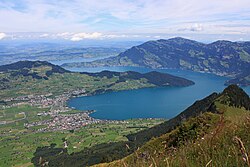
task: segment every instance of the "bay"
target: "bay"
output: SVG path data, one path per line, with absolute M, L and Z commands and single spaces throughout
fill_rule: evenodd
M 209 95 L 214 92 L 221 92 L 225 88 L 224 83 L 229 78 L 214 75 L 212 74 L 200 73 L 191 71 L 170 69 L 153 69 L 134 67 L 100 67 L 96 68 L 88 68 L 70 69 L 68 70 L 79 71 L 98 72 L 103 70 L 120 71 L 135 71 L 143 73 L 151 71 L 157 71 L 171 74 L 189 79 L 195 82 L 195 85 L 187 87 L 171 87 L 149 88 L 116 92 L 111 92 L 103 94 L 98 95 L 73 98 L 68 101 L 68 106 L 73 107 L 79 110 L 96 110 L 96 112 L 92 113 L 91 116 L 99 119 L 122 120 L 134 118 L 164 118 L 168 119 L 172 118 L 177 115 L 197 100 L 201 99 Z M 250 95 L 250 87 L 245 87 L 244 90 Z

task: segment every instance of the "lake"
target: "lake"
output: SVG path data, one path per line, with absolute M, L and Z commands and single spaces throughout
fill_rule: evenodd
M 107 93 L 99 95 L 84 97 L 80 97 L 74 98 L 68 101 L 68 106 L 73 107 L 80 110 L 96 110 L 96 112 L 91 114 L 92 117 L 102 119 L 121 120 L 135 118 L 164 118 L 168 119 L 172 118 L 177 115 L 197 100 L 201 99 L 209 95 L 213 92 L 221 92 L 225 88 L 224 83 L 227 79 L 226 77 L 222 77 L 211 74 L 206 74 L 183 70 L 161 69 L 153 71 L 157 71 L 171 74 L 189 79 L 195 82 L 195 85 L 187 87 L 172 87 L 150 88 L 146 88 L 142 89 Z M 153 69 L 134 67 L 101 67 L 99 68 L 90 68 L 70 69 L 68 70 L 79 71 L 98 72 L 103 70 L 120 71 L 126 71 L 130 70 L 137 71 L 143 73 L 150 71 Z M 245 87 L 244 89 L 250 95 L 250 87 Z

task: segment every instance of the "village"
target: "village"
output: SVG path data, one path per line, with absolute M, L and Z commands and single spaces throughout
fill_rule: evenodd
M 70 130 L 74 130 L 82 127 L 87 125 L 95 123 L 108 122 L 108 121 L 103 120 L 95 119 L 89 116 L 89 114 L 93 112 L 89 111 L 85 112 L 81 112 L 74 114 L 58 114 L 52 115 L 52 119 L 26 124 L 25 125 L 26 128 L 30 128 L 34 126 L 36 126 L 47 125 L 47 126 L 43 128 L 40 128 L 36 131 L 51 131 Z
M 61 95 L 57 96 L 52 96 L 54 95 L 50 93 L 43 95 L 31 95 L 5 99 L 4 102 L 12 103 L 2 108 L 9 108 L 21 105 L 25 105 L 35 106 L 39 108 L 49 109 L 49 111 L 45 111 L 37 113 L 37 116 L 40 117 L 50 116 L 50 119 L 42 120 L 37 122 L 33 122 L 25 123 L 24 127 L 28 129 L 32 129 L 34 127 L 41 127 L 35 130 L 41 132 L 51 131 L 70 130 L 74 130 L 90 124 L 115 122 L 113 121 L 96 119 L 89 116 L 91 113 L 95 112 L 94 110 L 71 112 L 74 109 L 67 107 L 66 102 L 72 97 L 80 96 L 85 96 L 87 95 L 84 89 L 77 90 L 66 92 Z M 6 124 L 9 122 L 2 122 L 2 124 Z

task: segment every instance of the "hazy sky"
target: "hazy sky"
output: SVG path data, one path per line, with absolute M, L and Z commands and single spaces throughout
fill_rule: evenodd
M 193 37 L 199 37 L 204 40 L 214 38 L 223 38 L 235 40 L 249 40 L 250 34 L 250 0 L 157 0 L 0 0 L 0 39 L 34 38 L 63 39 L 75 41 L 79 41 L 83 39 L 105 39 L 124 38 L 128 39 L 145 38 L 161 38 L 174 36 Z

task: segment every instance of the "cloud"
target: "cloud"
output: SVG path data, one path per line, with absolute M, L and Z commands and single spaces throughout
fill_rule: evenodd
M 38 36 L 41 38 L 44 38 L 49 37 L 49 34 L 45 33 Z
M 70 40 L 73 41 L 80 41 L 84 39 L 98 39 L 102 37 L 102 33 L 96 32 L 92 33 L 78 33 L 73 35 Z
M 74 33 L 68 32 L 64 32 L 62 33 L 58 33 L 51 35 L 55 38 L 58 38 L 61 39 L 59 38 L 69 40 L 73 37 L 71 36 L 75 34 Z
M 132 37 L 132 36 L 125 34 L 106 34 L 102 36 L 105 38 L 113 39 L 116 38 L 127 38 Z
M 157 35 L 153 37 L 157 39 L 161 38 L 161 36 Z
M 204 26 L 202 24 L 194 23 L 196 24 L 187 25 L 186 27 L 178 29 L 178 31 L 187 31 L 196 32 L 203 31 L 204 30 Z
M 203 28 L 202 24 L 196 24 L 198 23 L 195 24 L 190 27 L 190 31 L 195 31 L 193 32 L 198 31 L 202 31 L 203 29 Z
M 98 32 L 86 33 L 88 32 L 81 32 L 75 33 L 69 32 L 53 33 L 47 32 L 49 33 L 35 33 L 23 32 L 19 32 L 15 33 L 8 33 L 6 36 L 12 37 L 8 39 L 17 40 L 36 39 L 34 40 L 40 39 L 44 39 L 44 38 L 48 39 L 65 40 L 76 41 L 80 41 L 88 39 L 99 40 L 103 40 L 108 39 L 106 40 L 112 39 L 116 40 L 117 39 L 127 39 L 125 40 L 136 39 L 148 38 L 151 37 L 147 34 L 117 34 L 105 33 L 105 34 Z
M 4 39 L 4 38 L 8 36 L 4 33 L 0 33 L 0 40 Z
M 115 38 L 125 38 L 132 37 L 126 34 L 155 33 L 151 37 L 161 33 L 168 33 L 172 34 L 179 33 L 190 33 L 223 34 L 221 33 L 234 34 L 241 33 L 250 34 L 250 0 L 212 0 L 208 2 L 197 0 L 182 0 L 102 0 L 75 0 L 71 1 L 63 0 L 20 0 L 0 1 L 0 20 L 5 20 L 4 24 L 0 24 L 0 30 L 4 32 L 46 32 L 50 35 L 45 38 L 61 38 L 76 41 L 84 39 Z M 93 34 L 93 32 L 97 32 L 102 34 Z M 68 32 L 68 34 L 63 34 L 63 32 Z M 138 38 L 136 35 L 132 38 Z M 84 32 L 83 34 L 79 32 Z

